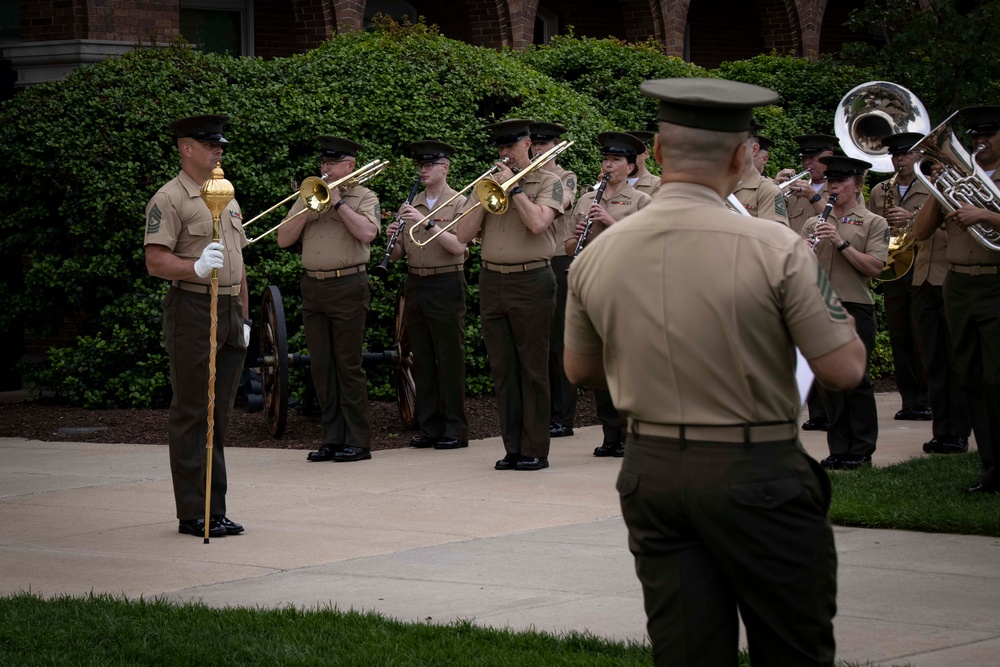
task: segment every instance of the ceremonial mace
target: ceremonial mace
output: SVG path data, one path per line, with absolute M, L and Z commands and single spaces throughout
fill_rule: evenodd
M 207 392 L 208 396 L 207 411 L 206 473 L 205 486 L 204 544 L 209 544 L 211 488 L 214 432 L 215 389 L 216 373 L 218 306 L 218 269 L 212 269 L 210 309 L 211 324 L 210 329 L 210 349 Z M 212 172 L 212 178 L 204 183 L 200 190 L 200 196 L 210 210 L 213 220 L 213 242 L 219 242 L 221 213 L 234 197 L 235 192 L 231 183 L 225 177 L 219 161 Z

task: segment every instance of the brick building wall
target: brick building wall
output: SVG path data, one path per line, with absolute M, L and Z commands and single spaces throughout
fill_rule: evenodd
M 99 2 L 83 0 L 20 0 L 21 38 L 25 42 L 80 39 L 97 40 L 115 40 L 127 42 L 148 41 L 152 35 L 171 37 L 179 34 L 179 0 L 143 0 L 139 2 Z

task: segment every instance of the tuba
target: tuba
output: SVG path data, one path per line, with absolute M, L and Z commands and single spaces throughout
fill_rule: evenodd
M 916 176 L 925 184 L 947 212 L 957 210 L 964 203 L 1000 214 L 1000 191 L 975 160 L 979 148 L 970 155 L 961 144 L 951 127 L 953 119 L 960 112 L 956 112 L 914 146 L 912 150 L 922 150 L 925 155 L 915 166 Z M 979 244 L 990 250 L 1000 252 L 1000 230 L 987 226 L 977 224 L 966 228 Z M 942 164 L 942 170 L 934 182 L 924 175 L 920 167 L 924 160 L 929 158 Z
M 841 99 L 835 114 L 834 129 L 846 156 L 870 162 L 876 172 L 890 173 L 894 171 L 888 150 L 880 141 L 889 135 L 906 132 L 927 133 L 930 129 L 927 111 L 921 102 L 911 91 L 897 84 L 883 81 L 870 81 L 853 88 Z

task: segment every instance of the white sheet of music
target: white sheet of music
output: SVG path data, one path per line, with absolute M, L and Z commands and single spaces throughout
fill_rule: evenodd
M 804 405 L 810 389 L 814 380 L 814 375 L 807 361 L 802 354 L 800 350 L 796 346 L 796 381 L 800 397 L 800 408 Z

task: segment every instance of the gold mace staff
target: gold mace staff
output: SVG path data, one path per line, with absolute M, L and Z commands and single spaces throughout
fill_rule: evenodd
M 204 535 L 204 544 L 209 544 L 212 469 L 213 452 L 217 338 L 218 312 L 218 269 L 213 269 L 210 296 L 210 349 L 207 394 L 207 425 Z M 233 198 L 235 193 L 232 185 L 225 177 L 219 161 L 212 173 L 212 178 L 204 183 L 200 190 L 200 196 L 210 210 L 213 220 L 213 242 L 218 242 L 220 237 L 220 229 L 221 213 Z

